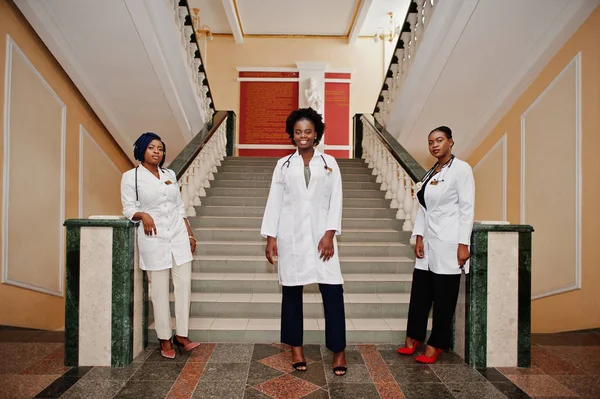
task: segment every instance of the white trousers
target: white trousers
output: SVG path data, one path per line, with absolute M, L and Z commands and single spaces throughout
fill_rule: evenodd
M 179 266 L 175 265 L 170 269 L 155 271 L 148 271 L 150 279 L 150 290 L 153 307 L 154 321 L 156 333 L 158 338 L 164 340 L 170 339 L 172 335 L 172 327 L 170 310 L 169 291 L 169 287 L 170 273 L 172 276 L 174 290 L 176 329 L 176 335 L 183 337 L 188 337 L 188 328 L 190 309 L 191 283 L 191 269 L 192 261 Z

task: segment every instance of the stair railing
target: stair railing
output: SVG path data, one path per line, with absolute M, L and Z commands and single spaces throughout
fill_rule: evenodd
M 371 115 L 363 115 L 359 118 L 362 130 L 362 157 L 372 170 L 372 174 L 376 177 L 376 182 L 381 184 L 380 189 L 386 192 L 385 199 L 391 199 L 390 208 L 397 209 L 396 219 L 404 221 L 402 227 L 402 231 L 412 231 L 418 207 L 418 201 L 416 197 L 417 186 L 425 174 L 425 170 L 395 139 L 384 127 L 373 121 Z
M 168 167 L 176 173 L 181 189 L 181 193 L 187 216 L 196 216 L 195 207 L 203 205 L 201 198 L 206 196 L 205 189 L 210 187 L 218 168 L 225 156 L 232 155 L 230 145 L 233 141 L 235 124 L 235 114 L 231 111 L 218 111 L 204 127 L 186 146 Z
M 383 126 L 385 126 L 388 120 L 393 107 L 393 104 L 401 90 L 403 82 L 405 81 L 416 54 L 418 48 L 422 40 L 438 0 L 413 0 L 409 6 L 401 33 L 398 38 L 394 54 L 392 58 L 373 113 L 375 120 Z
M 187 0 L 163 0 L 172 4 L 174 11 L 174 17 L 181 34 L 181 39 L 190 69 L 191 78 L 194 83 L 201 107 L 202 113 L 204 117 L 204 121 L 209 121 L 215 113 L 215 107 L 209 85 L 196 34 L 194 29 L 190 12 L 190 8 Z

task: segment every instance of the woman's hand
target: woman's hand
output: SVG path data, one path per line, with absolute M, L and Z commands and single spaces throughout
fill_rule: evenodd
M 189 236 L 189 239 L 191 248 L 191 252 L 194 253 L 196 248 L 196 240 L 193 236 Z
M 318 250 L 320 254 L 320 259 L 323 259 L 323 261 L 327 261 L 333 257 L 334 253 L 334 249 L 333 238 L 336 231 L 330 230 L 331 231 L 326 231 L 324 235 L 320 241 L 318 245 Z
M 416 243 L 414 249 L 415 256 L 419 259 L 423 259 L 424 257 L 424 246 L 422 238 L 422 236 L 416 236 Z
M 269 262 L 269 263 L 274 264 L 274 257 L 278 257 L 278 252 L 276 239 L 274 237 L 268 236 L 267 239 L 267 243 L 266 247 L 265 252 L 266 257 Z
M 152 234 L 157 235 L 157 231 L 156 226 L 152 217 L 147 213 L 143 213 L 141 217 L 141 220 L 143 224 L 144 229 L 144 233 L 148 236 L 152 236 Z
M 458 245 L 457 254 L 458 264 L 461 268 L 465 265 L 466 261 L 470 258 L 470 254 L 468 246 L 464 244 L 460 244 Z

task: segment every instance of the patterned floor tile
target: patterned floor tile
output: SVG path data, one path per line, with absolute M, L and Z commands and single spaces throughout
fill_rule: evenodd
M 58 375 L 22 375 L 0 374 L 0 398 L 12 399 L 13 398 L 29 398 L 33 397 L 48 386 L 60 376 Z
M 525 393 L 525 392 L 511 382 L 509 381 L 507 382 L 493 382 L 492 385 L 497 389 L 504 395 L 509 399 L 528 399 L 531 397 Z
M 236 398 L 241 398 L 245 395 L 246 384 L 242 381 L 233 381 L 233 382 L 217 384 L 211 384 L 199 383 L 192 397 L 194 399 L 213 399 Z
M 534 334 L 532 337 L 532 344 L 537 345 L 566 346 L 600 346 L 600 334 L 593 332 L 569 332 L 565 333 L 545 334 Z
M 91 398 L 98 399 L 111 399 L 122 389 L 126 382 L 122 380 L 86 380 L 82 379 L 65 392 L 61 397 L 61 399 L 87 399 Z
M 205 367 L 205 363 L 186 363 L 186 364 L 172 387 L 166 399 L 189 399 L 193 394 Z
M 375 384 L 371 383 L 353 384 L 349 384 L 331 383 L 329 386 L 329 397 L 332 399 L 346 399 L 350 398 L 363 399 L 378 399 L 379 395 L 375 386 Z
M 14 343 L 0 342 L 0 374 L 14 374 L 18 373 L 62 347 L 62 344 L 54 343 Z
M 459 383 L 457 384 L 480 382 L 486 382 L 485 378 L 477 371 L 465 365 L 439 365 L 435 364 L 430 366 L 433 371 L 440 379 L 443 383 Z
M 244 393 L 243 399 L 270 399 L 272 398 L 268 396 L 257 390 L 256 389 L 251 387 L 252 388 L 247 388 Z
M 325 366 L 325 374 L 328 384 L 358 384 L 373 383 L 372 379 L 366 365 L 362 364 L 353 364 L 349 366 L 346 374 L 342 376 L 335 375 L 330 367 Z
M 210 363 L 249 363 L 251 359 L 253 351 L 253 344 L 217 344 L 209 360 Z
M 534 397 L 543 396 L 577 397 L 578 395 L 551 377 L 542 375 L 520 375 L 516 376 L 510 376 L 509 379 L 527 394 Z
M 202 343 L 191 352 L 187 362 L 195 362 L 206 363 L 209 361 L 216 346 L 216 344 L 212 343 Z
M 470 383 L 447 383 L 445 384 L 456 399 L 479 399 L 483 398 L 488 399 L 506 399 L 505 395 L 499 391 L 491 382 L 472 382 Z
M 405 397 L 397 383 L 375 383 L 376 389 L 379 395 L 383 399 L 405 399 Z
M 531 366 L 539 368 L 549 375 L 585 375 L 586 372 L 570 363 L 554 355 L 538 346 L 532 346 L 531 351 Z
M 600 398 L 600 377 L 596 376 L 580 376 L 567 375 L 563 376 L 553 376 L 553 378 L 566 387 L 572 391 L 578 394 L 583 397 L 594 398 Z
M 124 386 L 113 398 L 118 399 L 164 399 L 170 390 L 173 382 L 165 381 L 133 381 L 129 380 Z
M 255 386 L 260 384 L 264 382 L 280 376 L 285 373 L 274 368 L 268 366 L 256 361 L 255 361 L 250 364 L 250 368 L 248 373 L 248 377 L 246 382 L 248 386 Z
M 404 392 L 404 384 L 413 383 L 441 383 L 440 379 L 429 366 L 425 365 L 413 366 L 399 366 L 396 365 L 392 366 L 388 366 L 389 369 L 394 378 L 399 384 Z
M 318 386 L 288 374 L 282 376 L 263 383 L 255 387 L 258 390 L 276 399 L 297 399 L 302 398 L 307 395 L 320 389 Z
M 207 363 L 199 382 L 199 384 L 204 383 L 224 383 L 241 381 L 245 382 L 248 375 L 249 368 L 249 364 L 235 363 Z
M 325 371 L 323 363 L 319 361 L 311 364 L 306 371 L 295 371 L 291 373 L 291 375 L 309 382 L 316 385 L 320 387 L 326 387 L 327 383 L 327 380 L 325 375 Z
M 287 373 L 293 372 L 295 370 L 292 366 L 292 356 L 291 351 L 285 351 L 276 355 L 266 358 L 260 360 L 259 362 L 265 365 L 280 371 Z M 315 361 L 307 357 L 306 358 L 307 367 L 308 366 L 316 362 Z
M 83 378 L 83 380 L 104 380 L 127 381 L 136 373 L 143 363 L 139 362 L 134 362 L 128 366 L 123 368 L 101 367 L 95 367 L 88 373 Z
M 272 345 L 264 344 L 255 344 L 254 347 L 251 359 L 254 361 L 262 360 L 262 359 L 276 355 L 282 352 L 282 349 L 277 348 Z
M 410 383 L 406 384 L 401 384 L 402 390 L 404 394 L 407 399 L 423 399 L 427 398 L 444 399 L 454 399 L 454 397 L 445 385 L 441 383 Z
M 176 362 L 171 363 L 151 362 L 146 362 L 141 366 L 131 378 L 131 381 L 169 381 L 172 383 L 178 378 L 185 364 Z

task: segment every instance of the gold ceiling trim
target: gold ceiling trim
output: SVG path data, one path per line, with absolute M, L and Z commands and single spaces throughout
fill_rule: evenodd
M 361 6 L 364 0 L 358 0 L 356 8 L 355 8 L 350 26 L 346 35 L 316 35 L 294 34 L 245 34 L 244 31 L 237 3 L 237 0 L 233 0 L 234 8 L 236 15 L 237 20 L 243 37 L 254 38 L 311 38 L 334 39 L 344 38 L 348 39 L 355 23 Z M 217 34 L 213 33 L 214 36 L 234 35 L 232 34 Z
M 347 33 L 346 38 L 350 38 L 350 34 L 354 26 L 355 25 L 359 10 L 363 2 L 363 0 L 358 0 L 356 9 L 355 9 L 351 24 L 350 25 L 350 26 Z

